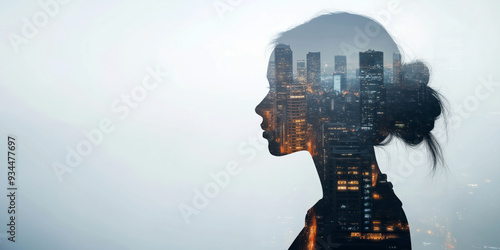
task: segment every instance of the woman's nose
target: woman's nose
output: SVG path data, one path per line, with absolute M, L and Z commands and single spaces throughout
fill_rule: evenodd
M 260 111 L 262 110 L 262 105 L 263 101 L 262 101 L 256 106 L 255 111 L 258 115 L 261 115 Z
M 265 101 L 269 96 L 269 95 L 270 94 L 266 95 L 266 97 L 256 106 L 255 111 L 258 115 L 262 116 L 263 104 Z

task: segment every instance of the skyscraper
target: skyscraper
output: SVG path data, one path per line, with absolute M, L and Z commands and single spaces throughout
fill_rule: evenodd
M 393 83 L 395 86 L 400 87 L 402 86 L 402 73 L 401 71 L 402 67 L 401 60 L 401 56 L 399 52 L 395 52 L 394 54 L 393 52 Z
M 343 92 L 347 91 L 347 71 L 346 56 L 340 55 L 336 55 L 335 58 L 333 80 L 334 78 L 334 90 L 338 90 L 339 92 Z
M 335 241 L 347 245 L 352 243 L 358 247 L 362 246 L 370 249 L 370 241 L 377 240 L 386 240 L 387 249 L 400 249 L 396 247 L 406 240 L 408 236 L 408 225 L 401 209 L 401 203 L 392 191 L 392 185 L 387 180 L 387 176 L 378 170 L 374 156 L 373 147 L 363 145 L 357 131 L 351 130 L 347 123 L 325 123 L 322 127 L 325 167 L 318 172 L 324 188 L 324 200 L 327 201 L 322 209 L 314 211 L 318 214 L 318 237 L 327 241 L 329 235 L 334 237 Z M 353 248 L 357 250 L 366 248 Z
M 368 232 L 372 230 L 372 205 L 370 197 L 372 184 L 372 160 L 366 147 L 360 145 L 358 136 L 348 128 L 347 124 L 341 123 L 327 123 L 322 126 L 326 161 L 326 170 L 324 183 L 329 187 L 324 195 L 326 199 L 332 202 L 331 206 L 333 210 L 331 221 L 336 221 L 335 225 L 332 229 L 339 238 L 345 238 L 349 236 L 351 232 Z
M 305 60 L 297 60 L 297 79 L 300 84 L 305 84 L 307 80 L 306 73 L 306 67 Z
M 273 91 L 275 91 L 276 85 L 276 69 L 275 62 L 273 61 L 269 61 L 268 66 L 267 77 L 270 85 L 270 89 Z
M 275 56 L 275 64 L 276 86 L 276 131 L 275 140 L 280 146 L 280 151 L 284 153 L 285 128 L 286 114 L 286 110 L 287 86 L 293 83 L 293 55 L 289 45 L 282 44 L 278 44 L 275 48 L 274 52 Z
M 309 52 L 306 57 L 307 61 L 307 83 L 309 86 L 316 87 L 316 88 L 320 86 L 321 78 L 321 67 L 320 52 Z
M 285 146 L 286 153 L 291 153 L 307 149 L 307 126 L 306 117 L 307 111 L 306 90 L 306 86 L 301 84 L 292 84 L 287 87 L 288 91 L 286 106 L 286 139 Z
M 385 103 L 385 91 L 383 83 L 383 75 L 384 71 L 383 62 L 383 52 L 379 51 L 369 50 L 364 52 L 359 52 L 360 74 L 360 88 L 361 126 L 361 130 L 365 132 L 368 140 L 375 139 L 376 123 L 378 121 L 378 117 L 383 115 L 384 113 L 383 107 Z

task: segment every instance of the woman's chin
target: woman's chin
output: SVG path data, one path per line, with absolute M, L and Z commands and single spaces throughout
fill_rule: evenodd
M 273 132 L 271 131 L 264 131 L 262 135 L 268 142 L 268 148 L 271 155 L 276 156 L 281 156 L 286 155 L 281 152 L 279 143 L 277 143 L 274 139 Z
M 279 146 L 278 143 L 269 140 L 269 143 L 268 148 L 270 153 L 275 156 L 280 156 L 284 155 L 283 152 L 282 154 Z

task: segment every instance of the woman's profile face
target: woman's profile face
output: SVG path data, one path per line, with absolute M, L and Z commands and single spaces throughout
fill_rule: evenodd
M 263 137 L 268 140 L 268 147 L 271 154 L 276 156 L 283 155 L 283 153 L 280 147 L 279 142 L 276 137 L 279 131 L 277 131 L 275 122 L 273 121 L 277 115 L 276 112 L 276 106 L 275 101 L 276 95 L 273 89 L 272 79 L 268 79 L 270 89 L 268 93 L 264 98 L 257 106 L 255 110 L 257 114 L 264 119 L 260 125 L 263 130 Z M 270 68 L 274 65 L 269 65 Z
M 279 44 L 275 47 L 268 66 L 268 74 L 269 92 L 256 108 L 256 113 L 260 115 L 263 119 L 260 127 L 264 130 L 263 137 L 268 140 L 269 150 L 272 155 L 279 156 L 288 154 L 299 151 L 306 150 L 310 148 L 308 140 L 307 105 L 307 87 L 301 75 L 294 78 L 293 69 L 292 51 L 289 45 Z
M 338 130 L 355 132 L 353 136 L 361 136 L 368 144 L 373 142 L 378 118 L 384 113 L 381 111 L 384 88 L 384 56 L 386 63 L 393 59 L 393 53 L 398 52 L 397 46 L 385 30 L 377 23 L 364 17 L 341 13 L 321 17 L 290 31 L 285 32 L 276 40 L 274 49 L 268 64 L 268 72 L 269 92 L 256 108 L 256 113 L 263 118 L 261 127 L 264 131 L 263 137 L 268 140 L 269 151 L 272 155 L 279 156 L 305 150 L 309 151 L 314 156 L 322 153 L 325 142 L 329 137 L 334 137 Z M 370 96 L 369 100 L 360 100 L 361 96 Z M 356 131 L 366 131 L 362 136 Z M 336 143 L 333 138 L 330 143 Z M 360 101 L 364 101 L 362 107 Z

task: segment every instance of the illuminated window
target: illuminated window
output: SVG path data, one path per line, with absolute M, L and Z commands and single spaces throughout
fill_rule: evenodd
M 358 184 L 360 183 L 356 180 L 352 180 L 354 181 L 349 181 L 348 184 Z
M 355 186 L 352 186 L 347 188 L 350 190 L 359 190 L 359 187 Z
M 351 232 L 351 237 L 361 237 L 361 233 L 359 232 Z
M 336 189 L 341 190 L 345 190 L 348 188 L 345 186 L 338 186 L 338 188 Z
M 344 180 L 343 180 L 339 180 L 338 183 L 340 185 L 344 185 L 348 182 Z

